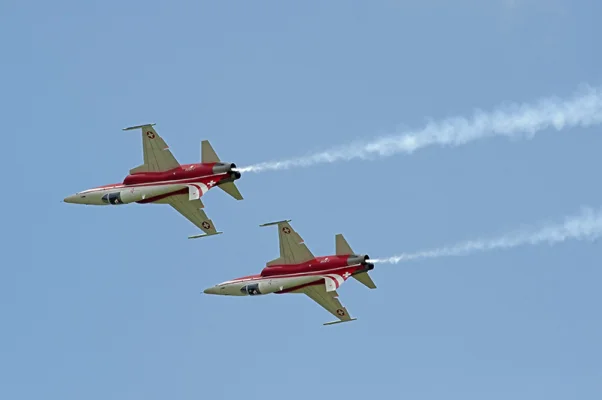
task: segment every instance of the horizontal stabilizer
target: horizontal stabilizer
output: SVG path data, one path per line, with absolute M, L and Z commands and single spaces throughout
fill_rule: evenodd
M 220 184 L 217 186 L 235 199 L 238 200 L 243 200 L 243 198 L 240 192 L 234 182 L 228 182 Z
M 337 324 L 341 323 L 354 321 L 358 319 L 356 318 L 352 318 L 348 320 L 342 320 L 329 322 L 322 324 L 325 326 Z
M 361 283 L 371 289 L 376 289 L 376 286 L 369 275 L 368 272 L 361 272 L 361 273 L 353 275 L 352 276 Z

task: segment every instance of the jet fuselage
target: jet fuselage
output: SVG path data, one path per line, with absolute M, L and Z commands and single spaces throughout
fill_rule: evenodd
M 260 274 L 243 277 L 221 283 L 204 291 L 205 294 L 236 296 L 261 295 L 273 293 L 279 294 L 288 293 L 312 285 L 324 284 L 331 290 L 335 290 L 345 281 L 353 275 L 374 269 L 374 265 L 365 261 L 370 257 L 361 255 L 333 255 L 319 257 L 304 263 L 292 265 L 288 264 L 282 265 L 273 265 L 265 267 Z
M 240 172 L 235 171 L 236 164 L 219 163 L 199 163 L 182 165 L 174 169 L 162 172 L 145 172 L 130 174 L 124 179 L 122 183 L 106 185 L 82 191 L 65 198 L 65 202 L 69 203 L 89 205 L 116 205 L 132 203 L 153 203 L 169 196 L 181 194 L 191 194 L 191 197 L 199 198 L 216 185 L 237 180 L 241 176 Z

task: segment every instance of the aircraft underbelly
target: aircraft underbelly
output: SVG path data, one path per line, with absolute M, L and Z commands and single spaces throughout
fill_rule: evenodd
M 167 194 L 174 192 L 183 188 L 183 185 L 162 185 L 158 186 L 154 186 L 138 188 L 142 190 L 139 191 L 142 197 L 141 200 L 147 198 L 151 197 L 155 197 Z
M 312 276 L 290 277 L 282 278 L 278 278 L 272 279 L 272 285 L 277 287 L 277 290 L 284 290 L 289 289 L 323 279 L 323 277 L 316 275 L 310 275 Z
M 148 200 L 157 197 L 164 196 L 182 189 L 186 186 L 176 184 L 169 185 L 134 186 L 125 186 L 109 188 L 92 192 L 82 193 L 85 200 L 81 202 L 87 204 L 112 205 L 127 204 L 144 200 Z
M 122 199 L 126 202 L 132 202 L 146 200 L 165 195 L 179 190 L 183 188 L 183 185 L 159 185 L 155 186 L 148 186 L 125 188 L 121 193 Z

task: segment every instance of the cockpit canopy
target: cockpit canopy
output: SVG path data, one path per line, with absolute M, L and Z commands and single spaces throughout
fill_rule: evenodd
M 115 205 L 124 204 L 122 200 L 121 199 L 120 192 L 113 192 L 115 193 L 111 193 L 103 195 L 101 199 L 104 203 L 109 204 Z
M 243 294 L 250 295 L 258 295 L 262 294 L 257 283 L 253 284 L 251 284 L 243 286 L 240 290 Z

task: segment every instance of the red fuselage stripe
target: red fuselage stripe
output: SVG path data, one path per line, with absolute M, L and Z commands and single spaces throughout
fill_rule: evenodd
M 140 183 L 128 185 L 122 184 L 100 186 L 80 193 L 88 193 L 94 191 L 106 190 L 111 189 L 116 189 L 137 187 L 158 186 L 166 186 L 172 184 L 186 184 L 198 182 L 201 179 L 212 178 L 214 177 L 227 176 L 227 174 L 220 174 L 216 175 L 202 176 L 194 178 L 188 178 L 179 180 L 167 181 L 152 182 L 146 183 Z
M 314 276 L 319 277 L 326 274 L 333 274 L 338 272 L 336 271 L 344 271 L 348 269 L 352 269 L 357 270 L 360 265 L 360 264 L 354 266 L 346 266 L 327 269 L 321 270 L 313 270 L 301 273 L 274 275 L 267 276 L 255 275 L 247 277 L 235 279 L 231 281 L 225 282 L 228 284 L 240 283 L 245 282 L 250 282 L 258 280 L 265 280 L 285 278 L 294 278 L 308 276 Z

